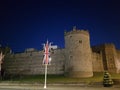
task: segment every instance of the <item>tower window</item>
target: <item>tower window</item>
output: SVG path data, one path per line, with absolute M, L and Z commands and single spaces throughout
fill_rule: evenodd
M 70 59 L 74 58 L 72 57 L 74 56 L 69 56 Z
M 82 40 L 79 40 L 79 43 L 82 43 Z
M 72 38 L 72 36 L 69 37 Z

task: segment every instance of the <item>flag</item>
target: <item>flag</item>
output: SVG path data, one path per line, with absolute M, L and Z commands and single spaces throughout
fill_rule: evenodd
M 50 42 L 49 44 L 47 40 L 46 45 L 45 43 L 43 47 L 44 49 L 44 53 L 43 64 L 48 64 L 46 65 L 50 64 L 51 60 L 50 54 L 51 44 Z

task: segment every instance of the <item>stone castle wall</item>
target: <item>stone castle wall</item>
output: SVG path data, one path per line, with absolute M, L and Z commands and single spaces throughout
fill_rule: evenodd
M 120 73 L 120 50 L 116 50 L 117 56 L 116 62 L 115 62 L 117 69 L 117 73 Z
M 120 59 L 119 55 L 120 57 L 119 50 L 116 50 L 115 46 L 113 45 L 115 44 L 101 44 L 103 45 L 99 45 L 92 47 L 92 51 L 97 53 L 101 53 L 102 55 L 103 68 L 104 72 L 106 70 L 112 73 L 120 73 L 118 72 L 119 70 L 118 69 L 120 68 L 119 65 L 120 65 L 119 61 Z
M 90 46 L 89 33 L 88 31 L 79 30 L 73 29 L 73 31 L 66 33 L 65 34 L 65 45 L 66 57 L 65 61 L 66 59 L 65 68 L 65 73 L 68 75 L 66 76 L 75 77 L 89 77 L 93 76 L 92 64 L 91 55 L 91 50 Z
M 93 52 L 92 54 L 92 58 L 93 68 L 93 72 L 103 72 L 104 71 L 102 58 L 102 54 L 100 53 Z
M 51 65 L 48 65 L 48 74 L 65 74 L 66 76 L 73 77 L 89 77 L 93 76 L 93 72 L 102 72 L 106 70 L 110 72 L 116 73 L 120 73 L 120 50 L 116 50 L 114 44 L 106 44 L 98 45 L 90 47 L 90 39 L 89 32 L 84 30 L 76 30 L 76 28 L 73 28 L 73 30 L 69 32 L 65 32 L 65 49 L 55 49 L 52 53 L 51 51 L 52 62 L 51 60 Z M 45 68 L 43 64 L 42 65 L 43 59 L 43 53 L 45 53 L 41 50 L 42 51 L 34 51 L 34 49 L 29 49 L 22 53 L 13 54 L 9 54 L 5 56 L 3 66 L 6 73 L 10 74 L 29 75 L 35 75 L 44 74 L 44 70 Z
M 116 50 L 117 54 L 117 57 L 120 58 L 120 50 Z
M 45 68 L 43 64 L 42 65 L 43 59 L 43 51 L 39 51 L 37 52 L 28 52 L 15 54 L 9 55 L 5 58 L 4 64 L 6 73 L 13 74 L 24 74 L 22 75 L 26 74 L 31 75 L 44 74 L 44 68 Z M 48 74 L 63 74 L 64 72 L 64 49 L 57 49 L 59 50 L 54 50 L 54 53 L 50 56 L 52 56 L 52 61 L 51 63 L 53 64 L 49 65 L 48 66 Z
M 105 52 L 107 64 L 107 70 L 110 72 L 115 73 L 117 69 L 115 63 L 115 62 L 117 58 L 116 50 L 114 44 L 104 44 L 105 48 Z

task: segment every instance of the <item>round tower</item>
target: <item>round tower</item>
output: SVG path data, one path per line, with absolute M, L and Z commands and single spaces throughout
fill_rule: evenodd
M 73 30 L 69 32 L 65 32 L 65 54 L 66 58 L 65 65 L 65 75 L 72 77 L 92 77 L 93 75 L 92 65 L 91 54 L 90 41 L 89 32 L 84 30 L 76 30 L 76 28 L 73 28 Z

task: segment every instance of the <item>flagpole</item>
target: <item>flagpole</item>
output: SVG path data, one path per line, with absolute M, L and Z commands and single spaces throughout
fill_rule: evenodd
M 44 89 L 48 88 L 46 87 L 47 75 L 47 64 L 45 64 L 45 78 Z

